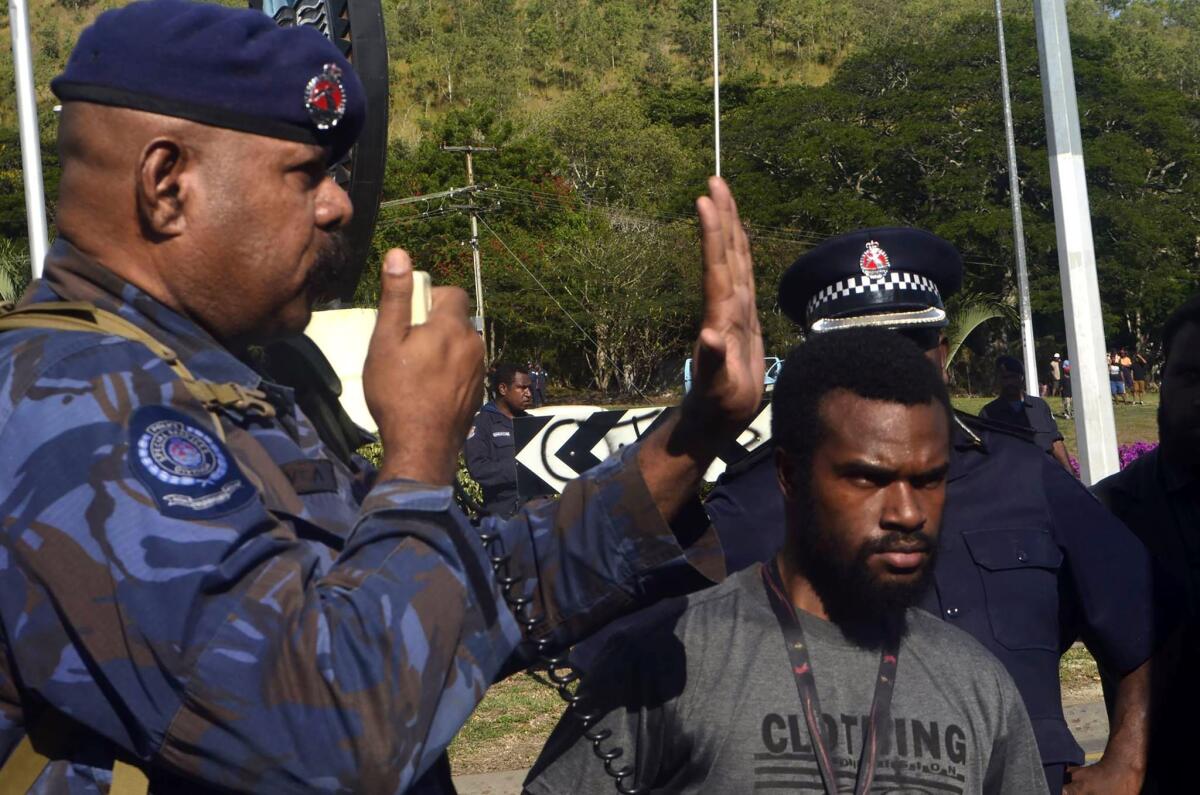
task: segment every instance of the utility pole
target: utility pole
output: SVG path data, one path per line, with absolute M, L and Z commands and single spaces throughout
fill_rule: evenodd
M 1088 486 L 1119 470 L 1114 417 L 1108 388 L 1103 325 L 1075 86 L 1064 0 L 1035 0 L 1035 14 L 1059 261 L 1069 353 L 1072 361 L 1072 387 L 1076 410 L 1076 426 L 1082 481 Z
M 486 356 L 487 348 L 487 339 L 485 334 L 483 292 L 481 273 L 481 263 L 478 233 L 478 219 L 475 207 L 471 207 L 470 219 L 471 233 L 470 245 L 472 249 L 475 287 L 475 306 L 476 310 L 475 325 L 477 331 L 483 338 Z M 497 150 L 493 147 L 484 147 L 468 145 L 464 146 L 452 146 L 442 145 L 441 150 L 449 152 L 465 152 L 468 188 L 473 189 L 475 185 L 473 166 L 473 154 L 477 152 L 493 152 Z
M 713 62 L 713 75 L 714 87 L 713 91 L 714 115 L 714 139 L 715 161 L 715 175 L 721 177 L 720 109 L 720 98 L 719 94 L 720 86 L 719 33 L 718 0 L 713 0 L 712 5 Z
M 1038 374 L 1030 304 L 1030 294 L 1021 206 L 1019 177 L 1016 153 L 1001 0 L 995 0 L 1001 78 L 1002 100 L 1005 125 L 1013 231 L 1014 249 L 1016 256 L 1019 308 L 1025 375 L 1026 391 L 1034 396 L 1039 395 Z

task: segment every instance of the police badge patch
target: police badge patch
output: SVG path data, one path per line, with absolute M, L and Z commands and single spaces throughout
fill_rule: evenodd
M 209 431 L 196 426 L 195 419 L 175 410 L 160 406 L 148 406 L 137 409 L 130 422 L 130 464 L 135 474 L 152 496 L 164 516 L 185 519 L 206 519 L 224 515 L 245 505 L 255 494 L 226 448 Z
M 305 89 L 305 107 L 318 130 L 327 130 L 335 127 L 344 115 L 346 108 L 346 97 L 344 84 L 341 78 L 342 72 L 336 64 L 328 63 L 323 66 L 323 71 L 309 80 Z
M 860 269 L 863 275 L 878 280 L 883 278 L 890 272 L 890 261 L 886 252 L 879 246 L 878 242 L 872 240 L 867 243 L 866 249 L 860 258 Z

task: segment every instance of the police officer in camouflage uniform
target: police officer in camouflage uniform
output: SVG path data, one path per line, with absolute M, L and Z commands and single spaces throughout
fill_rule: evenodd
M 528 506 L 510 522 L 485 522 L 488 546 L 454 506 L 450 485 L 480 387 L 483 348 L 468 322 L 465 293 L 437 288 L 427 324 L 410 328 L 411 264 L 400 250 L 384 259 L 379 317 L 364 371 L 364 389 L 385 449 L 380 471 L 330 456 L 288 389 L 264 381 L 238 356 L 250 345 L 303 330 L 336 262 L 337 237 L 352 209 L 326 170 L 352 146 L 365 114 L 361 84 L 336 48 L 312 29 L 278 29 L 263 14 L 177 0 L 152 0 L 105 13 L 82 36 L 54 90 L 64 103 L 59 139 L 63 168 L 54 242 L 42 278 L 0 322 L 0 629 L 0 792 L 132 793 L 152 791 L 351 792 L 451 791 L 444 749 L 492 682 L 530 663 L 530 647 L 490 560 L 507 556 L 512 598 L 529 598 L 538 636 L 560 649 L 640 604 L 663 578 L 721 579 L 724 565 L 712 531 L 677 535 L 668 527 L 719 446 L 748 422 L 761 397 L 762 357 L 748 247 L 729 190 L 717 179 L 697 205 L 704 231 L 705 316 L 696 355 L 704 362 L 700 392 L 656 433 L 572 483 L 559 501 Z
M 1000 659 L 1015 680 L 1032 720 L 1051 791 L 1138 793 L 1145 765 L 1150 659 L 1175 623 L 1167 596 L 1156 600 L 1154 590 L 1165 585 L 1155 574 L 1146 547 L 1021 430 L 957 412 L 935 581 L 921 606 L 973 635 Z M 865 229 L 829 239 L 800 257 L 780 281 L 779 299 L 782 310 L 811 334 L 864 325 L 887 326 L 913 339 L 944 369 L 947 351 L 943 299 L 958 289 L 962 279 L 961 258 L 949 243 L 925 231 L 900 228 Z M 771 444 L 728 471 L 705 504 L 726 548 L 730 571 L 770 557 L 781 544 L 785 523 Z M 1064 721 L 1058 675 L 1060 656 L 1078 639 L 1120 683 L 1107 749 L 1100 763 L 1082 769 L 1083 754 Z

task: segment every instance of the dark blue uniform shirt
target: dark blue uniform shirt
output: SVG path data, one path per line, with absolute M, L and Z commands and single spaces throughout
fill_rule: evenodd
M 1054 442 L 1064 440 L 1053 417 L 1052 411 L 1046 401 L 1036 396 L 1024 395 L 1021 401 L 1014 404 L 1002 398 L 998 398 L 985 405 L 980 411 L 980 417 L 1030 430 L 1034 433 L 1034 442 L 1046 452 L 1052 452 Z
M 469 474 L 481 486 L 483 494 L 483 509 L 485 514 L 506 517 L 514 515 L 519 507 L 516 478 L 515 442 L 512 419 L 500 411 L 494 402 L 488 401 L 478 413 L 465 445 L 465 456 Z
M 1174 621 L 1163 604 L 1156 613 L 1151 559 L 1145 546 L 1054 460 L 1017 432 L 961 414 L 954 437 L 934 585 L 920 605 L 973 635 L 998 657 L 1014 679 L 1029 711 L 1044 765 L 1081 764 L 1085 758 L 1063 718 L 1059 678 L 1059 657 L 1078 639 L 1082 639 L 1103 668 L 1124 675 L 1149 658 Z M 714 490 L 706 506 L 724 546 L 729 572 L 769 557 L 782 545 L 785 522 L 772 456 L 763 451 L 749 466 L 733 468 Z

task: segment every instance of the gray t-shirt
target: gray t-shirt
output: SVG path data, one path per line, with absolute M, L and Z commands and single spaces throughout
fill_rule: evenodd
M 586 708 L 603 716 L 594 728 L 612 731 L 602 748 L 624 750 L 613 766 L 636 765 L 638 786 L 656 792 L 729 793 L 757 790 L 824 792 L 781 633 L 765 595 L 760 566 L 752 566 L 716 586 L 656 612 L 655 620 L 614 636 L 583 683 Z M 908 631 L 901 643 L 890 721 L 880 732 L 880 753 L 872 793 L 1039 793 L 1048 789 L 1027 713 L 1008 673 L 977 641 L 934 617 L 915 609 L 908 611 Z M 835 625 L 802 613 L 828 743 L 841 790 L 852 790 L 879 663 L 879 652 L 854 645 Z M 577 717 L 568 711 L 553 733 L 525 784 L 536 795 L 610 795 L 617 790 L 585 739 Z

